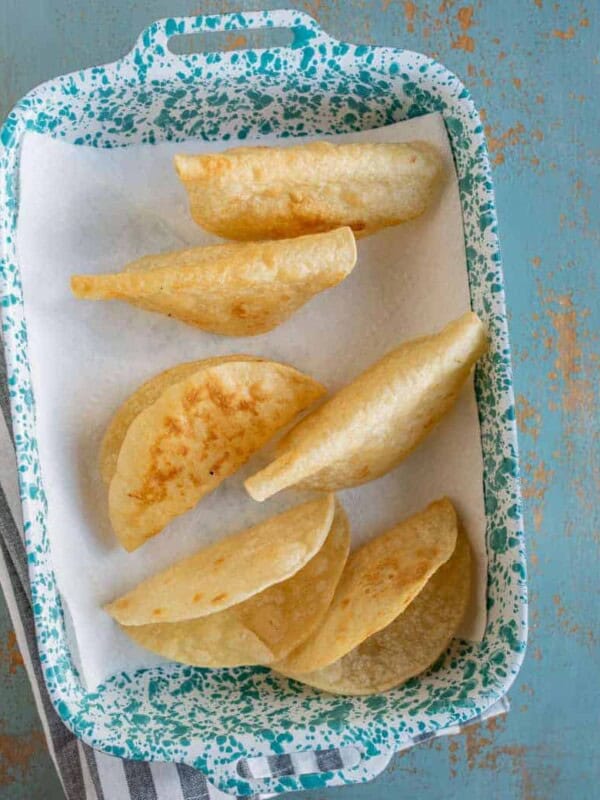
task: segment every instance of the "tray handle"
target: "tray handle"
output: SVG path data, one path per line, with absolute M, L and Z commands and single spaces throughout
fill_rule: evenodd
M 165 57 L 176 62 L 181 59 L 208 60 L 218 52 L 228 54 L 224 51 L 200 52 L 183 56 L 178 55 L 169 50 L 168 43 L 171 38 L 182 35 L 199 33 L 244 31 L 269 28 L 288 29 L 292 32 L 293 38 L 290 47 L 277 49 L 293 51 L 327 42 L 336 42 L 318 24 L 314 18 L 304 12 L 292 9 L 277 9 L 251 12 L 164 18 L 157 20 L 142 32 L 129 56 L 134 60 L 142 53 L 147 63 L 147 55 L 153 56 L 150 65 L 154 59 L 164 64 Z
M 240 758 L 207 770 L 207 777 L 222 790 L 228 792 L 235 791 L 240 796 L 248 795 L 252 797 L 273 792 L 276 784 L 283 783 L 286 792 L 372 780 L 387 767 L 393 755 L 392 753 L 369 757 L 357 746 L 351 745 L 329 750 L 303 750 L 265 757 Z

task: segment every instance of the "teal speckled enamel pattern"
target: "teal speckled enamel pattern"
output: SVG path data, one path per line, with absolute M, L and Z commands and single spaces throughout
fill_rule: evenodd
M 329 38 L 310 17 L 294 10 L 160 20 L 142 34 L 132 52 L 116 63 L 68 75 L 39 86 L 15 106 L 0 133 L 0 201 L 3 209 L 1 247 L 2 317 L 39 651 L 50 695 L 65 724 L 94 747 L 128 758 L 187 762 L 201 768 L 221 789 L 248 795 L 260 789 L 276 792 L 369 779 L 369 757 L 398 749 L 407 738 L 475 717 L 509 688 L 523 659 L 527 629 L 526 573 L 510 358 L 493 190 L 481 122 L 465 88 L 443 65 L 411 51 L 345 44 Z M 260 668 L 209 670 L 172 665 L 115 676 L 92 692 L 84 690 L 70 655 L 58 593 L 52 569 L 44 492 L 36 445 L 35 408 L 28 367 L 27 336 L 15 242 L 18 207 L 19 149 L 24 132 L 32 130 L 85 146 L 112 147 L 194 137 L 231 142 L 273 133 L 282 137 L 346 132 L 376 127 L 433 111 L 442 111 L 449 132 L 460 182 L 472 307 L 489 324 L 492 349 L 477 371 L 476 385 L 481 421 L 489 561 L 488 628 L 482 645 L 456 642 L 431 670 L 390 693 L 366 698 L 345 698 L 322 694 Z M 354 744 L 363 753 L 360 764 L 347 772 L 275 778 L 260 787 L 241 778 L 235 770 L 238 758 Z M 241 30 L 256 27 L 284 27 L 293 30 L 292 47 L 176 56 L 167 47 L 169 36 L 201 30 Z

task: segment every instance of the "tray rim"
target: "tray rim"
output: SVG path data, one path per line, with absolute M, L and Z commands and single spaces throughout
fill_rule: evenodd
M 14 249 L 13 237 L 18 203 L 15 196 L 20 144 L 25 131 L 35 129 L 34 118 L 53 93 L 64 90 L 72 82 L 81 82 L 97 70 L 113 73 L 113 80 L 129 80 L 132 60 L 167 41 L 170 25 L 177 32 L 218 29 L 223 24 L 230 30 L 240 30 L 257 25 L 291 27 L 298 38 L 297 55 L 303 59 L 307 49 L 320 42 L 326 46 L 341 45 L 355 58 L 372 55 L 398 62 L 407 58 L 443 74 L 474 121 L 479 122 L 478 114 L 466 90 L 454 75 L 428 57 L 404 49 L 340 43 L 325 34 L 311 17 L 296 10 L 162 20 L 158 21 L 142 34 L 132 53 L 108 65 L 71 73 L 45 82 L 28 93 L 13 109 L 0 133 L 0 199 L 5 202 L 14 226 L 1 228 L 0 255 L 4 293 L 2 305 L 3 335 L 6 341 L 8 377 L 12 380 L 21 360 L 27 374 L 26 332 L 22 298 L 16 297 L 21 314 L 20 326 L 16 327 L 6 309 L 13 309 L 14 303 L 5 303 L 11 284 L 6 270 L 16 269 L 16 258 L 12 265 L 9 258 Z M 45 677 L 53 704 L 67 726 L 88 743 L 115 754 L 114 743 L 105 747 L 90 731 L 84 720 L 75 710 L 69 688 L 77 677 L 72 663 L 68 668 L 73 671 L 70 684 L 58 678 L 53 657 L 48 651 L 45 624 L 47 620 L 35 601 L 39 586 L 52 581 L 49 546 L 45 530 L 40 540 L 34 536 L 36 525 L 43 527 L 44 504 L 43 487 L 40 496 L 31 496 L 32 485 L 25 482 L 24 473 L 32 469 L 40 482 L 40 467 L 34 444 L 22 439 L 24 419 L 35 429 L 33 397 L 29 383 L 29 396 L 22 408 L 23 398 L 10 396 L 20 474 L 21 492 L 27 539 L 27 548 L 39 648 Z M 490 692 L 485 701 L 488 707 L 510 687 L 524 657 L 527 612 L 525 558 L 518 472 L 518 454 L 514 416 L 506 428 L 514 459 L 514 469 L 510 479 L 516 502 L 516 514 L 511 530 L 521 538 L 518 544 L 520 601 L 513 614 L 520 624 L 516 634 L 520 647 L 514 652 L 510 671 L 501 689 Z M 480 165 L 489 182 L 487 190 L 491 205 L 485 210 L 489 223 L 492 252 L 501 282 L 495 298 L 501 307 L 506 359 L 505 372 L 509 381 L 503 392 L 509 408 L 514 408 L 499 245 L 489 162 L 483 133 L 480 129 L 477 146 Z M 256 785 L 228 777 L 220 787 L 245 792 L 256 791 Z M 220 774 L 215 765 L 190 752 L 192 761 L 213 776 Z M 483 709 L 464 708 L 452 717 L 453 722 L 466 721 Z M 125 746 L 122 753 L 131 758 L 147 758 L 149 752 Z M 268 787 L 275 792 L 303 787 L 279 780 Z M 282 54 L 290 52 L 287 47 L 243 52 Z M 331 785 L 341 777 L 331 774 L 324 776 L 319 786 Z M 392 752 L 398 748 L 380 744 L 376 753 Z M 195 65 L 198 56 L 180 57 L 182 63 Z M 349 780 L 368 778 L 350 775 Z M 231 60 L 232 54 L 225 54 L 224 60 Z

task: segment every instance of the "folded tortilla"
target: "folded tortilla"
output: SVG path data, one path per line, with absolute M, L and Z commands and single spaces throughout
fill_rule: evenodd
M 432 145 L 424 142 L 398 143 L 356 143 L 336 144 L 320 141 L 288 147 L 240 147 L 215 154 L 175 156 L 175 168 L 188 193 L 193 219 L 204 228 L 224 238 L 243 240 L 287 238 L 349 226 L 357 236 L 364 236 L 419 216 L 431 202 L 442 171 L 441 157 Z

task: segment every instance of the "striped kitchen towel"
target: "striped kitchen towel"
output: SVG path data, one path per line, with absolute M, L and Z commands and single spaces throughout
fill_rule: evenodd
M 11 428 L 4 361 L 0 352 L 0 494 L 0 580 L 30 682 L 50 753 L 68 800 L 225 800 L 230 797 L 213 786 L 202 772 L 181 764 L 131 761 L 119 759 L 94 750 L 80 741 L 66 728 L 53 707 L 47 693 L 37 652 L 22 531 L 22 522 Z M 353 747 L 318 752 L 248 759 L 243 766 L 244 777 L 258 779 L 267 777 L 335 770 L 351 765 L 355 752 Z M 418 736 L 406 744 L 404 749 L 438 736 L 460 733 L 463 727 L 454 726 L 429 734 Z M 502 698 L 471 724 L 509 711 L 508 699 Z M 371 760 L 373 777 L 385 769 L 392 757 L 386 755 Z

